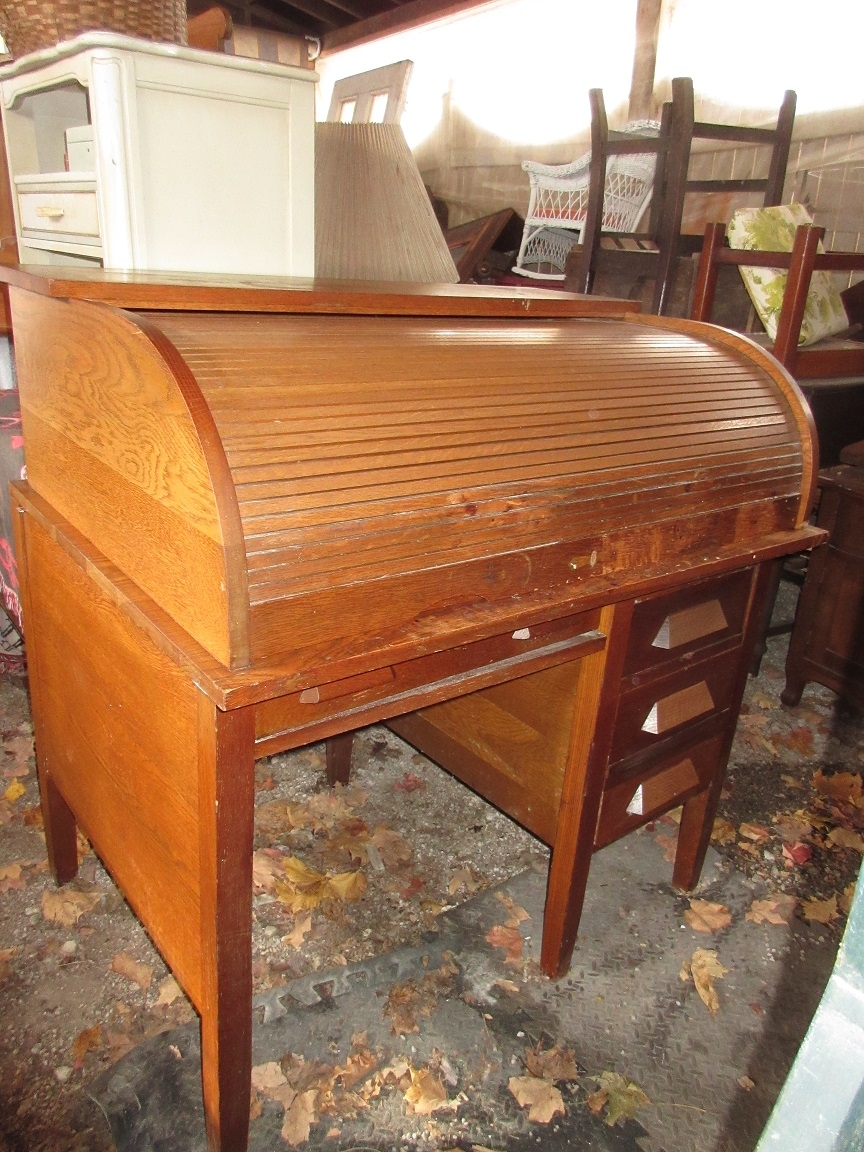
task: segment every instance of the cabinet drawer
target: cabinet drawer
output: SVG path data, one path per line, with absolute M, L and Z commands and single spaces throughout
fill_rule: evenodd
M 623 676 L 656 667 L 717 643 L 740 639 L 747 606 L 753 570 L 749 569 L 699 583 L 658 597 L 636 602 Z
M 75 237 L 86 238 L 95 244 L 100 236 L 96 194 L 94 189 L 75 191 L 36 191 L 18 192 L 18 203 L 22 232 L 25 236 L 35 234 L 41 236 L 54 235 L 67 240 Z
M 595 837 L 594 848 L 601 848 L 649 820 L 677 806 L 689 797 L 708 787 L 715 775 L 721 768 L 722 737 L 717 736 L 655 762 L 640 773 L 608 788 L 603 796 Z
M 620 698 L 610 759 L 613 764 L 631 755 L 659 745 L 666 738 L 680 732 L 686 725 L 700 721 L 724 711 L 730 706 L 741 650 L 737 648 L 731 652 L 678 669 L 668 676 L 653 679 L 649 684 L 623 693 Z

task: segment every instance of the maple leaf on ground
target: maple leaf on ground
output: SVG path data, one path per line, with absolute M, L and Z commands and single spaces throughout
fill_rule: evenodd
M 846 772 L 837 772 L 827 776 L 820 768 L 812 777 L 812 783 L 815 789 L 823 795 L 839 801 L 856 805 L 862 805 L 862 778 L 858 773 Z
M 383 1015 L 391 1019 L 391 1029 L 394 1034 L 407 1034 L 419 1031 L 417 1017 L 429 1017 L 434 1010 L 441 995 L 449 994 L 452 988 L 452 979 L 458 970 L 447 955 L 439 968 L 425 974 L 421 979 L 394 983 L 390 988 Z
M 410 793 L 414 791 L 424 792 L 427 786 L 425 780 L 415 775 L 407 770 L 402 777 L 394 783 L 394 789 L 401 792 Z
M 521 963 L 524 940 L 517 926 L 495 925 L 486 935 L 486 940 L 495 947 L 504 949 L 506 953 L 505 963 L 517 965 Z
M 776 815 L 773 819 L 776 829 L 782 840 L 788 843 L 798 843 L 813 833 L 813 824 L 798 813 L 793 815 L 785 814 Z
M 801 755 L 808 756 L 813 753 L 814 745 L 813 731 L 805 725 L 798 724 L 785 735 L 774 733 L 774 740 L 781 746 L 789 749 Z
M 14 803 L 24 795 L 26 790 L 25 786 L 16 778 L 6 789 L 2 797 L 10 804 Z
M 274 839 L 291 830 L 292 824 L 288 814 L 288 805 L 283 801 L 272 801 L 258 806 L 254 809 L 254 819 L 256 831 L 270 840 Z
M 309 1089 L 304 1092 L 296 1093 L 290 1104 L 286 1108 L 280 1135 L 289 1145 L 296 1147 L 308 1141 L 311 1125 L 317 1121 L 317 1092 L 313 1089 Z
M 166 1006 L 170 1005 L 182 995 L 182 989 L 174 977 L 170 975 L 162 980 L 159 985 L 159 993 L 156 1002 L 156 1007 Z
M 463 888 L 470 893 L 477 891 L 480 886 L 480 881 L 473 871 L 470 867 L 464 867 L 453 872 L 448 883 L 448 894 L 454 895 Z
M 458 1106 L 458 1101 L 448 1099 L 446 1086 L 442 1078 L 430 1069 L 426 1068 L 415 1069 L 410 1067 L 411 1084 L 403 1094 L 408 1114 L 429 1115 L 442 1110 L 455 1110 Z
M 606 1106 L 605 1124 L 612 1127 L 620 1120 L 634 1119 L 638 1109 L 652 1102 L 638 1085 L 628 1081 L 618 1073 L 605 1070 L 599 1077 L 595 1077 L 599 1086 L 597 1091 L 589 1095 L 586 1102 L 594 1115 L 599 1115 Z
M 852 849 L 860 853 L 864 853 L 864 839 L 859 833 L 843 827 L 838 827 L 831 830 L 827 837 L 831 844 L 837 847 Z
M 282 866 L 283 855 L 273 849 L 264 849 L 253 852 L 253 888 L 257 891 L 264 891 L 271 892 L 275 890 L 277 880 L 284 876 L 284 870 Z
M 672 836 L 665 834 L 658 834 L 655 838 L 656 843 L 663 849 L 665 862 L 673 863 L 675 859 L 677 848 L 677 836 Z
M 719 1010 L 719 1001 L 713 981 L 721 978 L 729 971 L 718 961 L 716 951 L 703 949 L 697 949 L 693 954 L 690 960 L 685 962 L 679 975 L 683 981 L 692 978 L 698 994 L 713 1015 Z
M 12 757 L 13 764 L 3 768 L 3 775 L 8 778 L 27 774 L 32 769 L 28 762 L 35 757 L 34 740 L 32 735 L 22 735 L 18 734 L 9 738 L 3 742 L 3 747 L 7 754 Z
M 565 1110 L 562 1095 L 550 1080 L 529 1076 L 511 1076 L 508 1083 L 509 1090 L 521 1107 L 528 1107 L 528 1120 L 546 1125 L 557 1115 L 565 1115 Z
M 737 838 L 737 834 L 734 826 L 727 820 L 718 816 L 713 823 L 711 835 L 711 840 L 722 845 L 734 843 Z
M 501 902 L 509 913 L 509 917 L 505 922 L 508 927 L 518 927 L 519 924 L 531 918 L 525 909 L 515 903 L 511 897 L 505 892 L 499 891 L 495 893 L 496 898 Z
M 12 890 L 22 890 L 26 888 L 26 880 L 23 875 L 23 868 L 27 865 L 20 862 L 16 862 L 5 866 L 0 866 L 0 894 Z
M 783 858 L 791 864 L 799 866 L 808 863 L 812 856 L 812 849 L 809 845 L 799 842 L 791 844 L 783 843 L 782 848 L 782 852 Z
M 119 952 L 113 958 L 109 966 L 110 970 L 122 976 L 138 985 L 145 992 L 149 989 L 153 975 L 153 970 L 152 966 L 137 961 L 126 952 Z
M 769 829 L 764 825 L 754 823 L 744 822 L 739 825 L 739 835 L 743 838 L 750 840 L 757 843 L 768 839 L 770 835 Z
M 560 1044 L 549 1049 L 529 1048 L 525 1051 L 525 1066 L 529 1073 L 533 1076 L 554 1081 L 576 1081 L 581 1073 L 572 1050 Z
M 695 931 L 706 933 L 711 933 L 726 927 L 730 924 L 732 918 L 728 908 L 721 904 L 699 899 L 690 899 L 690 908 L 684 912 L 685 922 Z
M 829 899 L 821 900 L 815 899 L 802 901 L 802 914 L 805 920 L 826 925 L 839 918 L 837 895 L 832 895 Z
M 85 893 L 72 888 L 63 888 L 55 891 L 49 890 L 43 892 L 41 900 L 42 915 L 45 919 L 68 927 L 73 926 L 84 915 L 90 911 L 99 903 L 103 894 L 98 891 Z
M 290 933 L 282 937 L 282 943 L 296 949 L 300 948 L 306 935 L 310 932 L 312 923 L 312 917 L 310 912 L 307 915 L 298 919 Z
M 282 865 L 285 876 L 275 882 L 276 894 L 294 913 L 312 910 L 328 899 L 351 901 L 359 900 L 366 892 L 366 876 L 362 871 L 335 874 L 319 872 L 311 868 L 294 855 L 283 858 Z
M 412 859 L 413 853 L 412 848 L 404 836 L 381 823 L 374 830 L 371 837 L 371 842 L 377 850 L 386 869 L 391 871 L 407 863 Z
M 745 919 L 757 924 L 765 922 L 775 925 L 781 925 L 788 926 L 798 901 L 794 896 L 782 894 L 775 894 L 766 898 L 753 900 L 750 908 L 745 915 Z
M 87 1052 L 98 1050 L 102 1045 L 103 1039 L 103 1030 L 101 1024 L 79 1032 L 72 1045 L 72 1055 L 76 1066 L 80 1067 Z

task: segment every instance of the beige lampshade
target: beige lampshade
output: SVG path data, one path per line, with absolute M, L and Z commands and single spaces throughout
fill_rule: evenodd
M 319 122 L 316 126 L 315 193 L 316 200 L 315 267 L 317 277 L 436 283 L 457 283 L 459 278 L 413 156 L 399 124 Z

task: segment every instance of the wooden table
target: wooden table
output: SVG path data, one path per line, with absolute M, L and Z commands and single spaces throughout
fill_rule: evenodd
M 627 302 L 496 290 L 191 278 L 47 268 L 8 271 L 29 480 L 15 490 L 39 775 L 51 867 L 60 884 L 77 871 L 76 824 L 81 826 L 201 1015 L 204 1101 L 211 1149 L 240 1152 L 246 1147 L 251 1049 L 251 864 L 255 757 L 330 738 L 332 771 L 344 771 L 351 730 L 383 719 L 553 846 L 542 946 L 542 968 L 553 977 L 570 965 L 592 851 L 677 804 L 684 804 L 674 882 L 694 885 L 703 859 L 741 697 L 769 561 L 821 539 L 807 524 L 815 466 L 810 422 L 796 387 L 772 359 L 745 340 L 705 325 L 636 315 Z

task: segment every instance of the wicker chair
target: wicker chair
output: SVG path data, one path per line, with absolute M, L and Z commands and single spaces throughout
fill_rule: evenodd
M 588 214 L 592 151 L 570 164 L 552 166 L 526 160 L 521 166 L 529 175 L 530 195 L 521 244 L 513 271 L 521 275 L 564 280 L 566 255 L 580 240 Z M 650 150 L 610 154 L 606 164 L 602 224 L 603 231 L 634 232 L 650 201 L 655 175 L 660 124 L 655 121 L 641 120 L 628 123 L 620 132 L 608 132 L 608 139 L 631 142 L 646 138 Z M 591 90 L 592 116 L 595 121 L 596 104 L 602 105 L 602 91 Z M 605 128 L 605 109 L 601 120 Z

